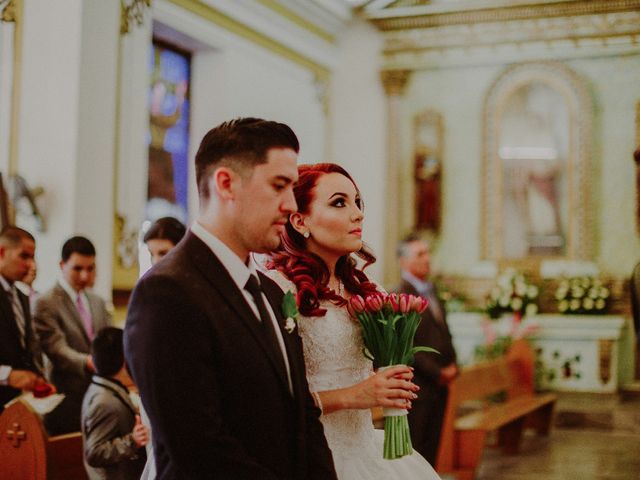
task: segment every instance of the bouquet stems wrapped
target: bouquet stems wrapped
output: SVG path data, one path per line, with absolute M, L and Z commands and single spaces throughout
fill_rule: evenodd
M 421 318 L 421 314 L 428 306 L 427 299 L 406 294 L 386 294 L 378 293 L 364 297 L 357 295 L 350 298 L 348 308 L 352 316 L 358 319 L 361 326 L 365 347 L 364 354 L 381 368 L 397 365 L 407 365 L 412 362 L 415 354 L 421 351 L 438 353 L 433 348 L 413 345 L 414 337 Z M 412 453 L 412 447 L 406 409 L 385 409 L 384 446 L 384 459 L 396 459 Z

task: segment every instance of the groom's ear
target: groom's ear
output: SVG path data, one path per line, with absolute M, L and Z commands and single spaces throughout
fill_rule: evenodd
M 218 167 L 209 178 L 209 184 L 210 192 L 215 192 L 223 199 L 229 200 L 234 198 L 234 172 L 230 169 L 226 167 Z
M 293 227 L 298 233 L 302 234 L 309 229 L 305 226 L 304 217 L 298 212 L 290 214 L 289 219 L 290 222 Z

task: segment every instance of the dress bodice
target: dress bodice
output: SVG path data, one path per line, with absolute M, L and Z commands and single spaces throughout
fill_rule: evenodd
M 359 324 L 350 317 L 345 307 L 340 307 L 328 302 L 322 302 L 322 307 L 327 309 L 326 315 L 321 317 L 308 317 L 300 316 L 298 322 L 299 333 L 302 339 L 307 376 L 311 391 L 324 391 L 350 387 L 369 377 L 373 369 L 372 362 L 363 355 L 364 345 Z M 361 447 L 372 440 L 371 433 L 373 428 L 370 409 L 364 410 L 342 410 L 323 415 L 321 418 L 329 444 L 334 452 L 338 449 L 344 451 L 356 446 Z
M 328 301 L 323 301 L 320 306 L 328 311 L 324 316 L 310 317 L 299 315 L 297 319 L 297 330 L 302 339 L 307 378 L 311 392 L 319 392 L 350 387 L 369 377 L 373 371 L 372 362 L 363 355 L 364 344 L 360 327 L 357 321 L 351 318 L 346 308 L 338 306 Z M 365 444 L 371 441 L 372 422 L 370 409 L 363 410 L 342 410 L 323 415 L 321 419 L 329 445 L 334 453 Z M 285 291 L 296 291 L 295 285 L 279 273 L 271 271 L 269 275 Z

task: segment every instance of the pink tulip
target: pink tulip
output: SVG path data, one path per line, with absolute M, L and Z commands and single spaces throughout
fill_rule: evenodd
M 382 310 L 383 306 L 383 302 L 382 298 L 378 295 L 369 295 L 364 299 L 368 313 L 374 313 Z
M 409 313 L 412 309 L 413 297 L 413 295 L 405 294 L 400 294 L 399 298 L 399 302 L 400 312 L 404 314 L 405 314 Z
M 392 293 L 388 295 L 387 304 L 391 307 L 394 312 L 398 312 L 399 310 L 399 294 L 395 293 Z
M 362 296 L 358 295 L 353 295 L 348 303 L 348 307 L 352 309 L 355 314 L 364 312 L 366 308 L 365 301 Z
M 420 314 L 424 312 L 428 306 L 429 303 L 428 300 L 423 297 L 418 296 L 414 296 L 412 300 L 412 310 L 413 310 Z

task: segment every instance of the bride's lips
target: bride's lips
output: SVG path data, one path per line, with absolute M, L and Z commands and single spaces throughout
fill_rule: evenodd
M 351 234 L 361 237 L 362 235 L 362 230 L 360 227 L 349 232 Z

